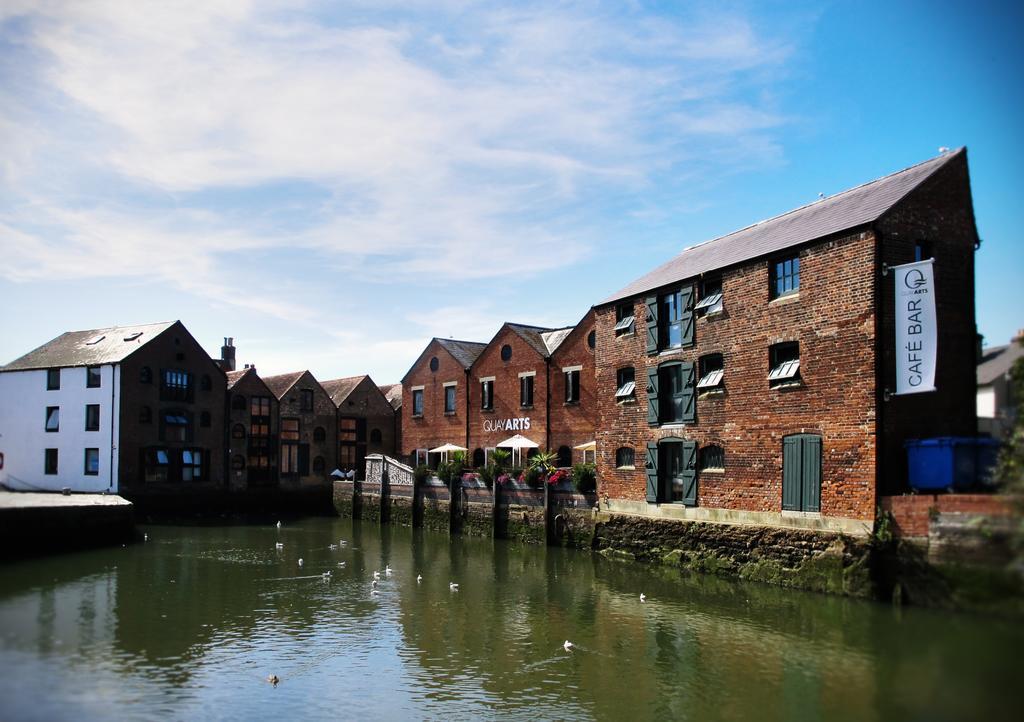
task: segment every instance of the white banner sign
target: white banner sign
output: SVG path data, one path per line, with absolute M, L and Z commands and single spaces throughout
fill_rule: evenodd
M 933 259 L 893 267 L 895 279 L 896 395 L 933 391 L 937 350 L 937 326 L 935 308 L 935 292 L 933 274 Z

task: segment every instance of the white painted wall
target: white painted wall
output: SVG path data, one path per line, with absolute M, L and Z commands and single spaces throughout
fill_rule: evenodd
M 0 452 L 4 457 L 4 465 L 0 472 L 0 483 L 18 490 L 60 490 L 64 487 L 83 492 L 117 492 L 117 453 L 120 368 L 105 364 L 101 369 L 101 384 L 99 388 L 86 388 L 86 368 L 62 368 L 60 390 L 48 391 L 46 387 L 47 370 L 16 371 L 0 373 Z M 99 448 L 99 475 L 85 475 L 85 448 Z M 100 422 L 98 431 L 85 431 L 86 404 L 99 404 Z M 58 474 L 44 475 L 45 448 L 58 448 Z M 60 406 L 59 432 L 45 432 L 46 410 L 50 406 Z
M 984 418 L 994 418 L 996 415 L 996 398 L 995 389 L 991 386 L 986 386 L 977 388 L 977 416 Z

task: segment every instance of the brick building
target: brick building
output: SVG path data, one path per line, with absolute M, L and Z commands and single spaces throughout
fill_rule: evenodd
M 686 250 L 596 306 L 599 493 L 610 511 L 676 518 L 726 520 L 853 529 L 873 521 L 878 494 L 902 491 L 906 478 L 903 442 L 909 438 L 974 433 L 974 251 L 977 241 L 964 148 Z M 934 257 L 938 348 L 935 392 L 888 398 L 895 376 L 893 277 L 886 267 Z
M 391 406 L 394 412 L 394 442 L 393 446 L 395 455 L 401 456 L 403 447 L 402 440 L 402 416 L 401 412 L 402 400 L 402 385 L 399 383 L 383 385 L 379 387 L 381 391 L 387 399 Z
M 367 374 L 325 381 L 321 384 L 337 408 L 337 420 L 338 444 L 336 458 L 338 468 L 343 471 L 356 470 L 356 478 L 365 479 L 365 458 L 367 454 L 386 454 L 394 457 L 398 452 L 396 445 L 396 413 L 389 400 Z
M 278 483 L 278 430 L 279 402 L 275 395 L 258 375 L 255 367 L 248 366 L 242 370 L 227 372 L 228 407 L 227 420 L 228 454 L 228 482 L 231 489 L 275 487 Z
M 0 451 L 6 459 L 0 481 L 13 488 L 54 490 L 66 487 L 76 491 L 114 491 L 135 499 L 144 494 L 220 488 L 223 480 L 225 375 L 179 321 L 68 332 L 3 367 L 0 374 L 3 403 L 0 412 Z
M 337 409 L 330 397 L 310 372 L 306 370 L 262 378 L 265 385 L 279 402 L 278 423 L 278 461 L 279 483 L 282 488 L 329 486 L 329 475 L 336 465 Z

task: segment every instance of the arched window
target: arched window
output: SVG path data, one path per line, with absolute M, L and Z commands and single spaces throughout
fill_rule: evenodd
M 704 446 L 699 451 L 699 469 L 703 471 L 706 470 L 724 470 L 724 451 L 722 447 L 713 444 Z
M 150 406 L 143 406 L 140 408 L 139 419 L 139 424 L 148 424 L 152 422 L 152 412 Z
M 201 378 L 201 391 L 210 391 L 212 387 L 212 383 L 211 378 L 208 374 L 204 374 Z
M 318 456 L 314 458 L 313 465 L 313 470 L 315 474 L 322 475 L 325 470 L 325 462 L 323 456 Z
M 378 444 L 382 443 L 382 435 L 381 430 L 376 428 L 371 430 L 370 437 L 370 443 L 374 444 Z
M 139 376 L 140 383 L 148 384 L 152 382 L 153 375 L 150 367 L 145 366 L 140 369 L 140 378 Z
M 557 465 L 560 467 L 568 467 L 572 466 L 572 449 L 568 446 L 564 445 L 559 447 L 557 455 Z
M 485 454 L 482 448 L 476 448 L 473 453 L 473 460 L 472 458 L 473 467 L 478 468 L 485 466 Z
M 591 330 L 587 337 L 587 345 L 591 350 L 595 349 L 596 345 L 596 331 Z
M 326 437 L 326 433 L 324 427 L 316 427 L 313 436 L 314 442 L 321 442 L 325 441 Z
M 245 458 L 240 455 L 235 455 L 232 459 L 232 469 L 236 471 L 244 470 L 245 466 Z
M 211 427 L 211 414 L 207 411 L 202 411 L 200 418 L 200 426 L 206 428 Z
M 634 449 L 630 447 L 621 447 L 616 450 L 616 468 L 634 468 Z
M 244 439 L 246 434 L 245 427 L 241 424 L 235 424 L 232 428 L 232 438 L 239 439 Z
M 501 359 L 507 362 L 512 358 L 512 348 L 508 343 L 502 346 L 500 351 Z
M 437 371 L 439 367 L 439 361 L 437 357 L 432 357 L 429 363 L 430 370 L 433 372 Z
M 239 410 L 243 411 L 247 408 L 246 399 L 243 395 L 233 395 L 232 400 L 232 410 Z

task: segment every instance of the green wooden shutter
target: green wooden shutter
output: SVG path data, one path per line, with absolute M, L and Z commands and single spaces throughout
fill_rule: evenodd
M 691 285 L 682 288 L 680 293 L 681 297 L 681 340 L 682 346 L 692 346 L 694 343 L 694 313 L 692 309 L 693 303 L 694 287 Z
M 683 362 L 680 369 L 682 386 L 681 388 L 682 402 L 682 421 L 686 423 L 692 423 L 696 421 L 696 395 L 695 391 L 696 377 L 696 371 L 694 362 Z
M 660 420 L 659 411 L 659 371 L 657 367 L 647 369 L 648 381 L 647 390 L 648 412 L 648 423 L 652 426 L 657 426 Z
M 683 460 L 682 469 L 683 491 L 683 504 L 690 506 L 697 506 L 697 472 L 696 468 L 697 446 L 696 441 L 686 440 L 682 444 Z
M 657 354 L 659 349 L 658 299 L 658 296 L 646 297 L 647 317 L 647 354 L 652 355 Z
M 802 438 L 801 463 L 801 482 L 802 492 L 801 499 L 803 511 L 820 511 L 821 467 L 822 463 L 821 452 L 822 446 L 821 437 L 813 435 L 807 435 Z
M 783 510 L 799 510 L 801 502 L 801 440 L 799 436 L 790 436 L 783 439 L 783 473 L 782 506 Z
M 658 466 L 658 444 L 651 442 L 647 442 L 647 449 L 646 472 L 647 486 L 646 499 L 648 503 L 658 503 L 659 499 Z

